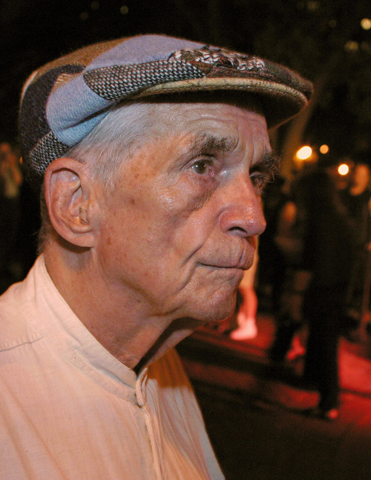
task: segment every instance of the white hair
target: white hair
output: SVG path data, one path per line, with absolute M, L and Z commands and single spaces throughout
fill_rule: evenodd
M 93 130 L 64 156 L 75 159 L 88 165 L 93 177 L 99 180 L 109 187 L 113 187 L 115 183 L 116 172 L 122 162 L 132 157 L 135 151 L 150 140 L 154 124 L 156 123 L 153 107 L 150 103 L 135 102 L 115 107 Z

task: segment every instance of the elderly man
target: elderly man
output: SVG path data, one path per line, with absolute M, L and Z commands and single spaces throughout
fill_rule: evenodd
M 257 58 L 170 37 L 149 35 L 103 43 L 82 49 L 41 68 L 30 77 L 23 91 L 20 118 L 24 162 L 35 185 L 41 186 L 42 229 L 40 239 L 41 254 L 24 282 L 11 287 L 0 299 L 0 425 L 1 447 L 0 476 L 2 480 L 16 479 L 115 479 L 219 479 L 223 477 L 209 442 L 195 397 L 177 356 L 172 347 L 203 323 L 227 317 L 235 307 L 236 288 L 253 260 L 256 238 L 266 227 L 258 198 L 275 164 L 266 127 L 277 125 L 304 108 L 310 98 L 311 84 L 285 68 Z

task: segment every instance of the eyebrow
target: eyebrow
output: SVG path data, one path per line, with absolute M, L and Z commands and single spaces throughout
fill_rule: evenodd
M 257 171 L 261 171 L 268 174 L 270 177 L 269 181 L 273 181 L 275 176 L 279 173 L 281 159 L 278 155 L 277 157 L 272 151 L 268 152 L 259 160 L 253 165 L 250 170 Z
M 218 152 L 225 153 L 233 151 L 237 147 L 238 143 L 238 139 L 229 136 L 219 137 L 206 133 L 201 135 L 200 134 L 195 136 L 191 149 L 192 153 L 197 154 L 208 152 Z
M 220 137 L 206 133 L 204 134 L 195 136 L 191 150 L 193 154 L 198 154 L 208 152 L 216 152 L 227 153 L 232 151 L 237 148 L 239 139 L 229 136 Z M 264 156 L 251 166 L 251 170 L 260 170 L 270 175 L 272 181 L 279 172 L 281 158 L 270 151 L 263 155 Z

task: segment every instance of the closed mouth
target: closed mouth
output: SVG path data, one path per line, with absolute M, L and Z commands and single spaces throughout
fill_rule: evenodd
M 239 258 L 235 255 L 231 255 L 229 259 L 225 258 L 215 262 L 200 262 L 200 264 L 206 267 L 218 269 L 233 270 L 240 270 L 244 271 L 250 269 L 253 263 L 254 254 L 253 253 L 254 250 L 249 250 L 245 248 L 240 252 Z
M 253 262 L 249 262 L 247 265 L 245 261 L 244 264 L 238 263 L 240 264 L 235 265 L 231 265 L 211 264 L 207 264 L 201 263 L 200 265 L 210 268 L 225 270 L 240 270 L 244 271 L 249 269 L 251 267 L 252 263 Z

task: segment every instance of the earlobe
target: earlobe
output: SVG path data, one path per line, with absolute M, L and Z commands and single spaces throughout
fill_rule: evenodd
M 45 197 L 48 209 L 50 220 L 56 232 L 65 240 L 73 245 L 87 248 L 91 248 L 94 244 L 95 236 L 94 223 L 94 208 L 92 208 L 93 192 L 93 186 L 90 178 L 86 173 L 86 169 L 83 164 L 73 159 L 65 158 L 61 158 L 53 161 L 46 171 L 44 181 Z

